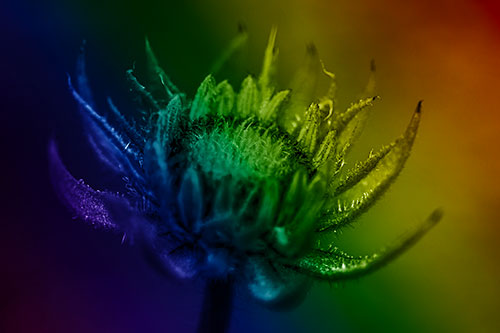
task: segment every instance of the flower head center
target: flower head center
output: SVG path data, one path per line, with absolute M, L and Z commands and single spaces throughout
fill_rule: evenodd
M 236 180 L 262 180 L 270 177 L 275 178 L 281 178 L 294 169 L 294 159 L 290 159 L 290 155 L 295 152 L 285 143 L 286 139 L 275 132 L 248 121 L 235 126 L 226 122 L 212 128 L 201 129 L 192 134 L 190 152 L 190 157 L 193 163 L 198 166 L 204 174 L 210 174 L 211 178 L 218 179 L 229 176 Z

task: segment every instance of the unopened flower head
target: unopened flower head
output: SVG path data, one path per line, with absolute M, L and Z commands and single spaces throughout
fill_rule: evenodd
M 54 143 L 50 145 L 51 165 L 55 185 L 62 198 L 78 217 L 100 228 L 121 231 L 126 238 L 140 240 L 163 267 L 182 278 L 233 279 L 248 289 L 253 297 L 269 305 L 277 305 L 299 299 L 312 280 L 335 281 L 356 278 L 383 265 L 414 243 L 441 218 L 438 210 L 413 233 L 381 251 L 367 256 L 357 257 L 346 254 L 332 244 L 322 244 L 318 238 L 325 234 L 337 232 L 371 207 L 399 174 L 409 155 L 421 116 L 421 102 L 417 107 L 404 134 L 349 170 L 344 172 L 344 159 L 359 133 L 372 105 L 379 98 L 373 95 L 373 78 L 371 78 L 364 97 L 342 110 L 337 107 L 335 76 L 322 65 L 313 46 L 308 48 L 306 63 L 298 72 L 289 89 L 279 90 L 274 83 L 277 50 L 275 46 L 276 30 L 272 30 L 260 75 L 246 77 L 237 90 L 227 81 L 218 82 L 209 74 L 200 85 L 194 97 L 190 98 L 179 90 L 160 67 L 146 40 L 149 74 L 144 82 L 131 70 L 126 73 L 140 103 L 139 120 L 128 120 L 108 98 L 110 112 L 106 117 L 96 110 L 84 71 L 83 54 L 79 62 L 76 88 L 70 87 L 82 113 L 90 144 L 103 164 L 126 181 L 125 193 L 96 190 L 75 179 L 63 165 Z M 324 75 L 329 81 L 329 89 L 315 97 L 317 75 Z M 244 32 L 235 43 L 244 39 Z

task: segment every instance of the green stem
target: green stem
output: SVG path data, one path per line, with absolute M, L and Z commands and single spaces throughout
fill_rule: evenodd
M 211 280 L 207 282 L 201 313 L 198 325 L 197 333 L 223 333 L 228 331 L 232 310 L 233 284 L 231 280 Z

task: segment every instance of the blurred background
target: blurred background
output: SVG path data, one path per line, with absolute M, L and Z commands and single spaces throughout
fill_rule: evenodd
M 498 332 L 500 300 L 500 209 L 500 110 L 500 6 L 496 0 L 398 0 L 360 1 L 337 0 L 221 1 L 56 1 L 7 0 L 0 3 L 0 101 L 2 192 L 0 219 L 0 332 L 191 332 L 196 326 L 203 288 L 196 283 L 167 280 L 150 269 L 134 247 L 120 244 L 121 236 L 97 232 L 73 219 L 53 193 L 48 176 L 46 149 L 49 137 L 57 137 L 68 168 L 97 187 L 107 175 L 85 144 L 76 107 L 66 87 L 66 73 L 72 73 L 82 40 L 87 40 L 88 73 L 100 107 L 109 95 L 128 112 L 132 112 L 124 71 L 144 61 L 144 36 L 148 36 L 162 66 L 178 86 L 191 95 L 221 51 L 236 33 L 238 24 L 245 24 L 250 36 L 247 46 L 228 63 L 218 78 L 228 77 L 236 87 L 247 73 L 258 73 L 269 31 L 273 25 L 278 25 L 279 81 L 284 88 L 297 66 L 303 62 L 307 43 L 314 43 L 327 67 L 338 75 L 340 106 L 347 106 L 365 86 L 371 58 L 377 63 L 377 92 L 381 97 L 351 160 L 366 157 L 370 150 L 390 141 L 402 133 L 419 99 L 424 99 L 423 119 L 413 153 L 395 185 L 374 208 L 338 238 L 338 246 L 355 254 L 371 253 L 422 221 L 436 207 L 444 208 L 444 220 L 417 245 L 387 267 L 364 278 L 339 285 L 318 284 L 303 304 L 291 312 L 272 312 L 238 298 L 230 332 L 364 332 L 368 331 L 401 332 Z

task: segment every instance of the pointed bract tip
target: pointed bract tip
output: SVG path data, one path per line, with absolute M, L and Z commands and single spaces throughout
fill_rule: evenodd
M 52 154 L 57 153 L 57 144 L 54 135 L 52 134 L 48 141 L 47 150 L 48 152 L 50 157 L 51 157 L 55 156 Z
M 71 79 L 71 75 L 68 73 L 66 73 L 67 79 L 68 88 L 71 90 L 73 90 L 72 80 Z
M 276 54 L 278 50 L 277 49 L 275 44 L 276 42 L 277 30 L 277 26 L 275 25 L 273 25 L 271 29 L 270 35 L 269 37 L 268 46 L 272 51 L 273 54 Z
M 433 211 L 429 217 L 429 222 L 433 224 L 433 225 L 438 223 L 442 218 L 444 214 L 444 212 L 442 208 L 438 208 Z
M 144 38 L 145 42 L 145 48 L 147 57 L 151 58 L 150 59 L 155 57 L 152 49 L 151 44 L 147 35 L 146 34 Z M 156 59 L 153 60 L 153 61 L 154 62 Z
M 312 55 L 316 55 L 317 53 L 317 48 L 315 44 L 311 42 L 306 44 L 306 50 L 307 54 Z
M 85 51 L 86 46 L 87 42 L 85 39 L 83 39 L 80 46 L 80 53 L 84 53 Z
M 420 100 L 417 105 L 417 107 L 415 111 L 417 113 L 421 113 L 421 111 L 423 100 Z
M 371 59 L 370 64 L 370 68 L 371 72 L 375 72 L 376 71 L 376 67 L 375 60 L 373 59 Z
M 245 23 L 243 22 L 239 22 L 238 21 L 237 28 L 238 33 L 242 34 L 246 34 L 247 32 L 247 28 Z

